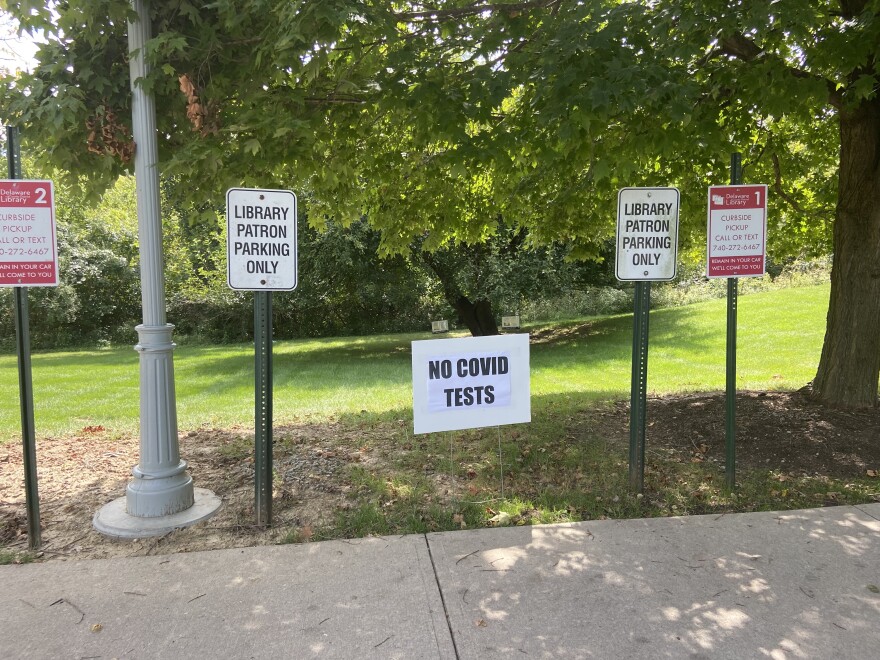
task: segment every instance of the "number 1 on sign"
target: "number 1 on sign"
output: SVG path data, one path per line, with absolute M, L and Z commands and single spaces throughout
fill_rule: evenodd
M 761 201 L 760 199 L 761 195 L 761 191 L 756 191 L 756 203 L 759 207 L 761 205 Z

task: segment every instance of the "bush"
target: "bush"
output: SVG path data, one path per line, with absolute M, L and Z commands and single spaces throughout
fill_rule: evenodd
M 57 287 L 28 287 L 29 331 L 32 348 L 42 349 L 110 341 L 132 341 L 135 334 L 133 330 L 140 313 L 140 300 L 137 272 L 112 252 L 87 243 L 59 245 L 61 282 Z M 8 309 L 11 313 L 0 315 L 0 341 L 5 348 L 14 346 L 13 289 L 1 289 L 0 294 L 0 308 Z
M 577 288 L 568 291 L 563 295 L 529 300 L 522 307 L 522 317 L 531 321 L 556 321 L 588 316 L 633 312 L 633 284 L 621 283 L 615 286 Z M 831 258 L 812 260 L 790 260 L 782 264 L 768 263 L 768 273 L 761 277 L 739 278 L 739 290 L 741 294 L 784 288 L 815 285 L 829 281 Z M 655 283 L 651 290 L 651 308 L 675 307 L 727 296 L 727 278 L 708 279 L 703 275 L 702 266 L 681 269 L 678 282 Z
M 273 296 L 273 336 L 280 339 L 327 336 L 376 334 L 428 329 L 430 319 L 451 313 L 426 280 L 402 257 L 378 258 L 379 234 L 360 221 L 346 229 L 330 224 L 324 233 L 306 226 L 298 228 L 298 288 L 291 292 L 276 292 Z M 218 269 L 193 278 L 169 297 L 168 316 L 180 335 L 201 341 L 222 342 L 245 341 L 253 337 L 253 293 L 230 290 L 225 282 L 225 253 L 213 255 Z M 218 251 L 225 249 L 225 239 L 220 238 Z
M 632 311 L 633 303 L 633 293 L 631 288 L 606 287 L 587 287 L 569 290 L 565 294 L 545 299 L 530 300 L 524 303 L 521 313 L 522 318 L 537 321 L 562 321 L 587 316 L 593 316 L 622 313 Z

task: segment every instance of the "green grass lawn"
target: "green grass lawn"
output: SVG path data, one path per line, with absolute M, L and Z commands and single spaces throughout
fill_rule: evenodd
M 410 341 L 432 338 L 429 333 L 277 342 L 274 347 L 275 456 L 279 467 L 289 459 L 329 454 L 358 457 L 336 476 L 347 497 L 319 527 L 289 522 L 277 528 L 284 542 L 459 529 L 476 526 L 804 508 L 829 502 L 854 504 L 877 500 L 876 469 L 844 476 L 788 472 L 784 463 L 739 469 L 734 493 L 724 486 L 723 460 L 703 460 L 688 453 L 696 438 L 681 437 L 681 447 L 651 445 L 647 457 L 644 494 L 634 494 L 628 484 L 626 439 L 608 434 L 598 420 L 608 414 L 604 402 L 628 400 L 631 374 L 632 314 L 530 326 L 532 423 L 412 437 Z M 78 436 L 84 427 L 103 427 L 105 439 L 136 434 L 138 423 L 138 355 L 131 347 L 33 354 L 37 436 Z M 822 285 L 741 295 L 738 328 L 738 386 L 740 390 L 795 390 L 814 376 L 823 340 L 829 285 Z M 234 474 L 251 459 L 253 449 L 254 349 L 251 345 L 179 347 L 174 354 L 179 429 L 224 428 L 230 432 L 199 434 L 222 474 Z M 649 393 L 655 395 L 724 390 L 725 378 L 726 303 L 724 299 L 653 311 L 650 318 Z M 16 356 L 0 354 L 0 443 L 20 437 Z M 248 502 L 229 513 L 233 530 L 251 515 Z M 252 488 L 221 476 L 212 487 L 227 494 L 238 488 Z M 0 564 L 27 560 L 29 555 L 0 549 Z M 299 520 L 298 499 L 281 498 L 293 520 Z M 376 459 L 361 463 L 361 453 Z M 196 476 L 205 485 L 205 472 Z
M 429 333 L 277 342 L 274 347 L 274 416 L 277 424 L 302 420 L 338 419 L 365 412 L 372 418 L 411 420 L 410 341 L 431 338 Z M 32 360 L 37 437 L 74 433 L 86 426 L 102 426 L 111 432 L 130 433 L 138 429 L 138 354 L 130 347 L 121 348 L 34 353 Z M 631 314 L 528 328 L 537 338 L 531 349 L 531 385 L 534 419 L 545 406 L 578 404 L 629 397 L 632 332 Z M 813 377 L 821 350 L 829 288 L 824 285 L 759 293 L 740 297 L 738 332 L 738 386 L 742 389 L 797 389 Z M 725 377 L 726 301 L 715 300 L 688 306 L 653 311 L 650 318 L 649 391 L 654 394 L 724 389 Z M 209 346 L 183 345 L 174 352 L 179 428 L 253 426 L 253 345 Z M 16 355 L 0 354 L 0 442 L 20 435 L 20 424 Z
M 813 377 L 821 349 L 829 291 L 827 285 L 741 296 L 738 315 L 738 387 L 744 389 L 797 389 Z M 558 325 L 560 338 L 532 347 L 532 393 L 537 396 L 567 394 L 603 399 L 628 397 L 631 377 L 632 314 L 594 320 L 587 332 L 566 338 L 563 329 L 579 327 L 577 323 Z M 723 390 L 725 385 L 726 300 L 714 300 L 687 306 L 653 311 L 650 317 L 650 331 L 648 385 L 651 394 L 693 391 Z

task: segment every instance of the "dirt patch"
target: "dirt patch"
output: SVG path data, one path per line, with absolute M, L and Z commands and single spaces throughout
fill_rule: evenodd
M 736 469 L 742 472 L 771 469 L 791 474 L 816 475 L 845 479 L 866 476 L 868 471 L 880 471 L 880 409 L 849 411 L 821 406 L 801 392 L 739 392 L 736 401 Z M 680 458 L 725 463 L 725 438 L 726 396 L 714 393 L 648 399 L 647 407 L 646 455 L 660 451 Z M 628 443 L 629 402 L 618 402 L 607 412 L 594 415 L 593 422 L 597 435 Z
M 102 505 L 123 495 L 139 453 L 137 437 L 115 437 L 100 427 L 87 427 L 74 437 L 39 439 L 37 447 L 44 559 L 96 558 L 145 555 L 309 540 L 320 527 L 331 524 L 340 511 L 356 507 L 366 491 L 352 480 L 358 472 L 384 480 L 392 478 L 394 458 L 412 446 L 401 423 L 348 425 L 334 424 L 306 424 L 275 428 L 273 528 L 267 530 L 254 526 L 253 434 L 245 429 L 201 429 L 180 435 L 181 451 L 197 486 L 212 490 L 224 500 L 220 513 L 205 523 L 158 538 L 134 541 L 114 541 L 92 530 L 91 518 Z M 848 411 L 820 407 L 801 393 L 743 392 L 737 399 L 737 475 L 772 469 L 784 474 L 850 479 L 876 476 L 880 470 L 880 410 Z M 723 470 L 725 399 L 722 393 L 654 398 L 648 401 L 647 458 L 686 462 L 715 462 Z M 0 446 L 0 547 L 19 552 L 27 547 L 21 444 L 13 442 Z M 628 442 L 629 407 L 627 401 L 588 410 L 577 417 L 569 433 L 599 438 L 623 453 Z M 439 503 L 450 489 L 461 492 L 473 476 L 464 464 L 459 471 L 460 485 L 448 474 L 433 473 L 426 464 L 424 474 L 431 474 Z
M 180 435 L 180 450 L 198 487 L 208 488 L 224 500 L 219 513 L 205 523 L 158 538 L 120 541 L 106 538 L 92 529 L 91 521 L 95 511 L 108 502 L 123 496 L 139 454 L 137 437 L 110 438 L 102 428 L 89 427 L 77 436 L 40 439 L 37 446 L 39 495 L 41 500 L 42 550 L 46 558 L 98 558 L 145 555 L 279 543 L 296 533 L 298 540 L 307 540 L 315 528 L 331 523 L 336 511 L 349 505 L 346 495 L 350 488 L 350 464 L 373 464 L 370 448 L 363 444 L 372 432 L 344 430 L 333 424 L 274 428 L 273 528 L 265 530 L 254 525 L 254 490 L 253 433 L 243 429 L 204 429 Z M 27 528 L 21 448 L 17 442 L 0 446 L 0 545 L 15 550 L 25 549 Z

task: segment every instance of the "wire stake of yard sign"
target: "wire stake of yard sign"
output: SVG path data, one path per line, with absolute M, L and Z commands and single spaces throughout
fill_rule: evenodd
M 451 494 L 453 503 L 457 501 L 456 492 L 456 483 L 455 444 L 453 435 L 450 431 L 445 434 L 449 440 L 450 454 L 450 470 Z
M 504 480 L 503 463 L 502 448 L 500 428 L 501 427 L 497 427 L 498 439 L 499 465 L 500 477 L 500 489 L 501 499 L 504 500 Z
M 29 329 L 28 291 L 26 286 L 14 286 L 13 289 L 19 383 L 20 404 L 25 482 L 25 493 L 28 529 L 28 545 L 31 550 L 37 549 L 41 544 L 40 513 L 36 459 L 34 409 Z M 12 180 L 21 179 L 20 148 L 17 129 L 12 126 L 6 126 L 7 146 L 8 178 Z

